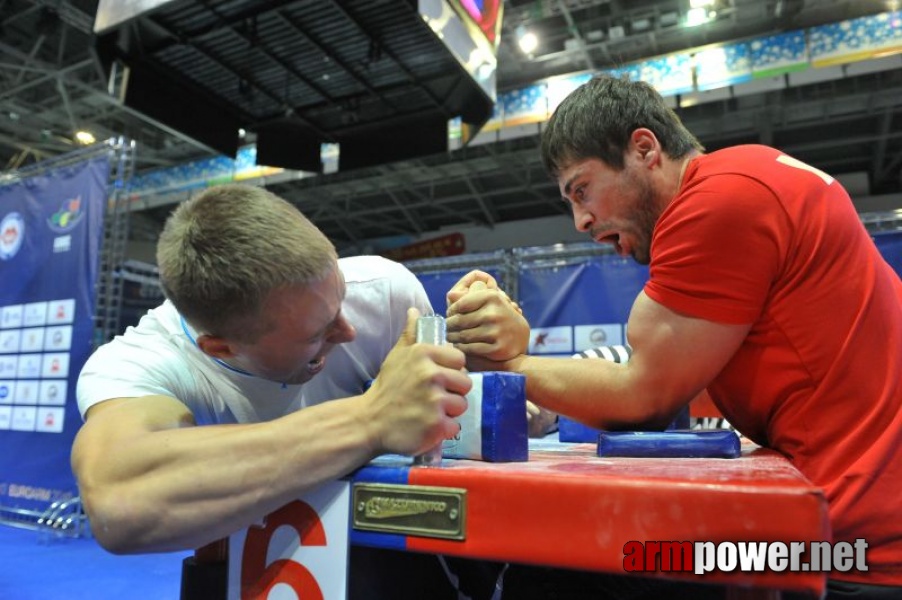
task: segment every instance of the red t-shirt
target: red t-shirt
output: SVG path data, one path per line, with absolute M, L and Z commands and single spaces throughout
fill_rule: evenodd
M 650 279 L 644 290 L 649 297 L 676 312 L 716 322 L 753 325 L 747 338 L 707 390 L 730 423 L 755 442 L 782 452 L 812 481 L 825 489 L 835 541 L 866 540 L 869 572 L 831 573 L 832 578 L 902 586 L 902 282 L 878 251 L 841 186 L 830 177 L 769 147 L 740 146 L 697 157 L 689 164 L 679 193 L 657 222 L 651 245 Z

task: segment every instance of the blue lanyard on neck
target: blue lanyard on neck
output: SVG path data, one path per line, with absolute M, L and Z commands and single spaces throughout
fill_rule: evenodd
M 255 375 L 243 370 L 232 366 L 218 358 L 207 355 L 210 358 L 224 367 L 232 371 L 246 376 L 255 377 Z M 199 349 L 200 349 L 195 338 L 192 335 L 183 316 L 180 315 L 180 320 L 182 328 L 189 340 Z
M 225 368 L 239 374 L 251 377 L 259 378 L 258 376 L 233 366 L 215 357 L 210 356 L 205 353 L 204 354 Z M 200 348 L 196 340 L 192 335 L 183 316 L 180 315 L 180 321 L 182 329 L 190 341 L 200 350 Z M 281 385 L 282 389 L 287 389 L 288 384 L 283 382 Z

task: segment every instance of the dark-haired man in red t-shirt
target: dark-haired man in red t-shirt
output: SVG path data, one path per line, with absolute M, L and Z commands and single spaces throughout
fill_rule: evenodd
M 651 85 L 600 75 L 575 91 L 558 107 L 542 135 L 542 157 L 572 212 L 577 229 L 650 267 L 650 278 L 633 305 L 627 327 L 632 356 L 628 363 L 569 361 L 522 355 L 501 364 L 478 358 L 484 327 L 465 301 L 449 307 L 449 339 L 470 355 L 470 367 L 526 373 L 528 398 L 539 405 L 597 427 L 609 429 L 664 425 L 701 390 L 706 389 L 729 422 L 752 440 L 782 453 L 827 494 L 834 541 L 867 540 L 869 571 L 831 572 L 828 598 L 843 598 L 850 587 L 861 598 L 902 597 L 902 285 L 863 227 L 847 193 L 834 178 L 775 149 L 757 145 L 738 146 L 707 154 Z M 470 282 L 487 281 L 485 274 L 473 273 L 449 297 L 457 300 Z

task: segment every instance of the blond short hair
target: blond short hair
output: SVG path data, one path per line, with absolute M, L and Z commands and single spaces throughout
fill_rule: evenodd
M 291 204 L 263 188 L 246 185 L 229 184 L 209 188 L 178 206 L 168 219 L 157 244 L 157 258 L 163 291 L 189 323 L 201 332 L 250 342 L 263 333 L 262 304 L 272 290 L 295 285 L 305 285 L 322 280 L 336 265 L 337 256 L 334 246 L 319 229 Z

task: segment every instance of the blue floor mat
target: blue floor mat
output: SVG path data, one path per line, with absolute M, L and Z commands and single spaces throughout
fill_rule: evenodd
M 125 556 L 116 556 L 105 551 L 92 539 L 48 538 L 35 531 L 0 525 L 0 600 L 178 600 L 180 588 L 181 562 L 190 552 Z

